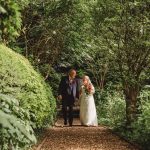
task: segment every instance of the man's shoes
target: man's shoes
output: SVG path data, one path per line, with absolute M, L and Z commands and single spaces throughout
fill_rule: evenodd
M 70 127 L 72 127 L 72 124 L 69 124 Z
M 71 127 L 72 126 L 72 122 L 73 121 L 69 122 L 69 126 Z
M 67 125 L 67 121 L 64 121 L 64 125 Z

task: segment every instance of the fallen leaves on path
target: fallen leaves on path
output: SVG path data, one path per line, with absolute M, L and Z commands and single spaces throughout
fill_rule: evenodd
M 66 126 L 63 127 L 63 120 L 61 119 L 60 118 L 57 122 L 55 127 L 47 129 L 45 133 L 44 137 L 40 142 L 37 147 L 34 148 L 34 150 L 138 150 L 138 149 L 132 146 L 132 145 L 121 139 L 117 136 L 113 134 L 110 130 L 102 126 L 94 127 L 88 127 L 80 126 L 80 123 L 78 119 L 77 118 L 74 122 L 74 124 L 72 127 Z

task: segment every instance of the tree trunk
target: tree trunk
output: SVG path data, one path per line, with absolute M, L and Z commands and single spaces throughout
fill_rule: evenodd
M 127 85 L 124 90 L 125 97 L 126 103 L 126 124 L 128 128 L 133 122 L 134 122 L 137 117 L 138 109 L 138 103 L 137 105 L 138 100 L 137 98 L 139 93 L 139 89 L 138 85 L 134 85 L 130 86 L 132 85 Z

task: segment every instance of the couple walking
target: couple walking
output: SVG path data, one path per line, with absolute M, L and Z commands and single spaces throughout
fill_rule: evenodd
M 61 101 L 62 99 L 62 109 L 64 121 L 64 125 L 67 125 L 68 122 L 71 127 L 73 123 L 73 107 L 76 100 L 79 99 L 80 103 L 80 119 L 81 125 L 90 126 L 96 126 L 98 125 L 97 121 L 97 117 L 95 104 L 93 95 L 95 91 L 94 87 L 91 82 L 89 77 L 88 76 L 84 76 L 82 79 L 82 86 L 79 85 L 79 80 L 76 79 L 76 71 L 73 69 L 71 69 L 68 74 L 68 76 L 63 77 L 61 80 L 59 87 L 59 95 L 58 97 Z

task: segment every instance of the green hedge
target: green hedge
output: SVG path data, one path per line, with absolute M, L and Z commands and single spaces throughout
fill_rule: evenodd
M 11 95 L 19 101 L 21 107 L 28 110 L 30 114 L 31 121 L 37 125 L 34 127 L 38 128 L 42 127 L 51 121 L 53 121 L 53 117 L 55 112 L 55 100 L 52 94 L 51 89 L 44 81 L 42 77 L 36 72 L 30 64 L 27 59 L 26 59 L 22 56 L 16 53 L 2 44 L 0 44 L 0 93 L 2 93 L 6 95 Z

